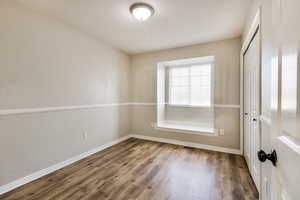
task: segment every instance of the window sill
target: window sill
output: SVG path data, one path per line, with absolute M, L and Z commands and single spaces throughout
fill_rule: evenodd
M 213 106 L 207 105 L 188 105 L 174 104 L 167 104 L 167 106 L 172 107 L 181 107 L 185 108 L 183 107 L 188 108 L 209 108 Z
M 177 124 L 165 122 L 161 122 L 157 123 L 153 123 L 152 125 L 155 129 L 168 132 L 184 133 L 191 134 L 209 136 L 218 136 L 218 130 L 213 128 L 209 128 L 197 126 L 180 124 Z

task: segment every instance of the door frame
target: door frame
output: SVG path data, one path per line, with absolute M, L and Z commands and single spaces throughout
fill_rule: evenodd
M 259 45 L 260 51 L 260 69 L 262 65 L 261 56 L 262 52 L 261 43 L 261 16 L 261 7 L 259 7 L 254 18 L 245 38 L 240 52 L 240 154 L 244 156 L 244 55 L 246 52 L 251 42 L 257 31 L 259 31 L 260 39 L 259 43 L 261 44 Z

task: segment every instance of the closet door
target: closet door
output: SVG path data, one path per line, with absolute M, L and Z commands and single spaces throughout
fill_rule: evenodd
M 250 162 L 251 152 L 250 146 L 251 124 L 251 109 L 250 102 L 251 104 L 250 98 L 251 100 L 251 93 L 250 95 L 251 89 L 251 70 L 250 65 L 246 64 L 246 62 L 245 61 L 244 70 L 244 155 L 248 166 L 250 166 Z
M 245 109 L 244 118 L 244 124 L 245 146 L 245 154 L 250 172 L 253 178 L 258 190 L 260 190 L 260 167 L 261 165 L 257 157 L 257 153 L 260 149 L 261 138 L 260 131 L 260 124 L 259 120 L 260 112 L 260 89 L 261 85 L 260 80 L 260 44 L 259 31 L 257 31 L 252 40 L 244 56 L 244 86 L 245 84 L 244 93 L 244 111 Z

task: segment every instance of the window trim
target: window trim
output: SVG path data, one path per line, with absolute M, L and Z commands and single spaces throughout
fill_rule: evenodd
M 215 88 L 214 80 L 215 82 L 214 75 L 214 61 L 216 60 L 211 60 L 211 61 L 195 62 L 179 64 L 174 64 L 170 66 L 168 66 L 168 99 L 167 104 L 168 106 L 179 107 L 201 107 L 206 108 L 213 107 L 214 103 L 214 86 Z M 191 81 L 190 71 L 192 66 L 197 65 L 197 64 L 200 65 L 210 64 L 211 69 L 210 72 L 210 78 L 211 82 L 210 87 L 211 92 L 210 93 L 211 97 L 210 98 L 210 103 L 209 105 L 205 105 L 187 104 L 172 104 L 171 101 L 171 95 L 172 95 L 171 91 L 172 91 L 170 86 L 171 78 L 172 78 L 170 75 L 170 69 L 173 68 L 188 67 L 189 69 L 189 102 L 191 102 L 191 90 L 190 92 L 191 88 L 190 85 L 191 85 L 190 81 Z
M 156 122 L 159 123 L 165 121 L 166 121 L 166 111 L 168 104 L 168 98 L 167 96 L 169 92 L 167 91 L 168 89 L 166 79 L 168 78 L 167 74 L 168 72 L 168 68 L 171 66 L 177 66 L 190 64 L 203 63 L 210 63 L 211 65 L 211 82 L 212 80 L 211 88 L 212 90 L 211 95 L 211 99 L 212 103 L 210 108 L 209 106 L 208 109 L 214 109 L 215 105 L 214 103 L 215 101 L 214 97 L 215 89 L 215 67 L 216 59 L 214 55 L 207 55 L 209 56 L 205 56 L 190 58 L 185 58 L 177 60 L 166 61 L 162 61 L 157 63 L 157 72 L 156 70 L 157 75 L 156 86 L 157 90 L 156 91 L 156 99 L 157 103 L 156 112 Z
M 155 128 L 157 130 L 164 131 L 166 132 L 190 134 L 208 136 L 219 136 L 219 129 L 215 128 L 207 128 L 199 127 L 191 129 L 190 128 L 188 129 L 184 128 L 187 126 L 181 126 L 183 127 L 178 126 L 174 127 L 168 125 L 168 122 L 164 121 L 157 123 L 151 123 L 151 126 Z

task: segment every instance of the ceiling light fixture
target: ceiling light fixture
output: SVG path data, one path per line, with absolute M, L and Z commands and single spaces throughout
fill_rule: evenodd
M 130 6 L 130 11 L 135 18 L 140 21 L 145 21 L 149 18 L 154 14 L 154 8 L 148 4 L 144 3 L 134 3 L 134 4 Z

